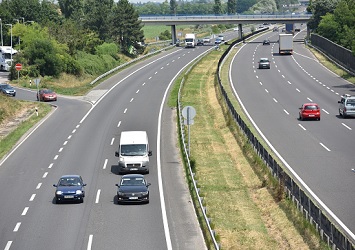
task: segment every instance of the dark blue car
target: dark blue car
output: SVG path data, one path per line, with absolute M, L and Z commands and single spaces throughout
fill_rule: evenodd
M 152 184 L 146 182 L 146 181 L 143 175 L 139 174 L 128 174 L 122 176 L 121 179 L 120 183 L 115 185 L 118 187 L 117 194 L 117 202 L 118 204 L 123 203 L 149 203 L 149 191 L 148 187 Z
M 55 196 L 55 200 L 57 204 L 62 202 L 63 201 L 78 201 L 81 203 L 83 203 L 85 195 L 85 191 L 84 188 L 86 185 L 83 181 L 81 176 L 79 175 L 64 175 L 59 179 L 58 184 L 54 184 L 53 186 L 56 187 Z

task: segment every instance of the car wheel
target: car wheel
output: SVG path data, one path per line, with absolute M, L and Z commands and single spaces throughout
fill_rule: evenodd
M 55 202 L 56 204 L 60 204 L 60 200 L 56 199 Z
M 84 198 L 83 196 L 80 200 L 80 203 L 83 203 L 84 202 Z
M 299 120 L 303 121 L 302 120 L 302 118 L 300 114 L 299 116 Z

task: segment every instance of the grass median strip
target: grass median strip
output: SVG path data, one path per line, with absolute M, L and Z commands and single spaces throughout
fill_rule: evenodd
M 201 190 L 203 194 L 208 216 L 211 219 L 221 244 L 221 249 L 323 249 L 317 237 L 302 234 L 293 219 L 298 217 L 292 214 L 293 209 L 288 207 L 289 203 L 284 200 L 276 200 L 271 189 L 267 187 L 263 178 L 255 172 L 255 168 L 261 163 L 251 161 L 252 157 L 245 154 L 252 154 L 252 149 L 245 150 L 246 144 L 243 140 L 243 136 L 227 121 L 225 111 L 222 106 L 218 89 L 215 83 L 215 74 L 218 60 L 223 52 L 223 45 L 220 51 L 213 51 L 191 70 L 185 83 L 182 94 L 182 100 L 183 106 L 192 105 L 196 110 L 196 115 L 194 119 L 194 123 L 191 127 L 191 157 L 195 161 L 196 177 Z M 289 208 L 291 212 L 287 214 Z

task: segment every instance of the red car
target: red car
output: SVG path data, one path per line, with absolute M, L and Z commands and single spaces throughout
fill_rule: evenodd
M 37 100 L 40 101 L 57 101 L 57 94 L 53 91 L 49 89 L 41 89 L 37 94 Z
M 309 119 L 313 119 L 320 120 L 320 107 L 315 103 L 304 103 L 301 108 L 298 109 L 300 109 L 299 114 L 299 120 Z

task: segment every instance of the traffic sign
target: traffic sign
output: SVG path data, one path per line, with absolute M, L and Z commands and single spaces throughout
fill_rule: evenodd
M 19 71 L 22 69 L 22 64 L 18 63 L 15 65 L 15 69 Z

